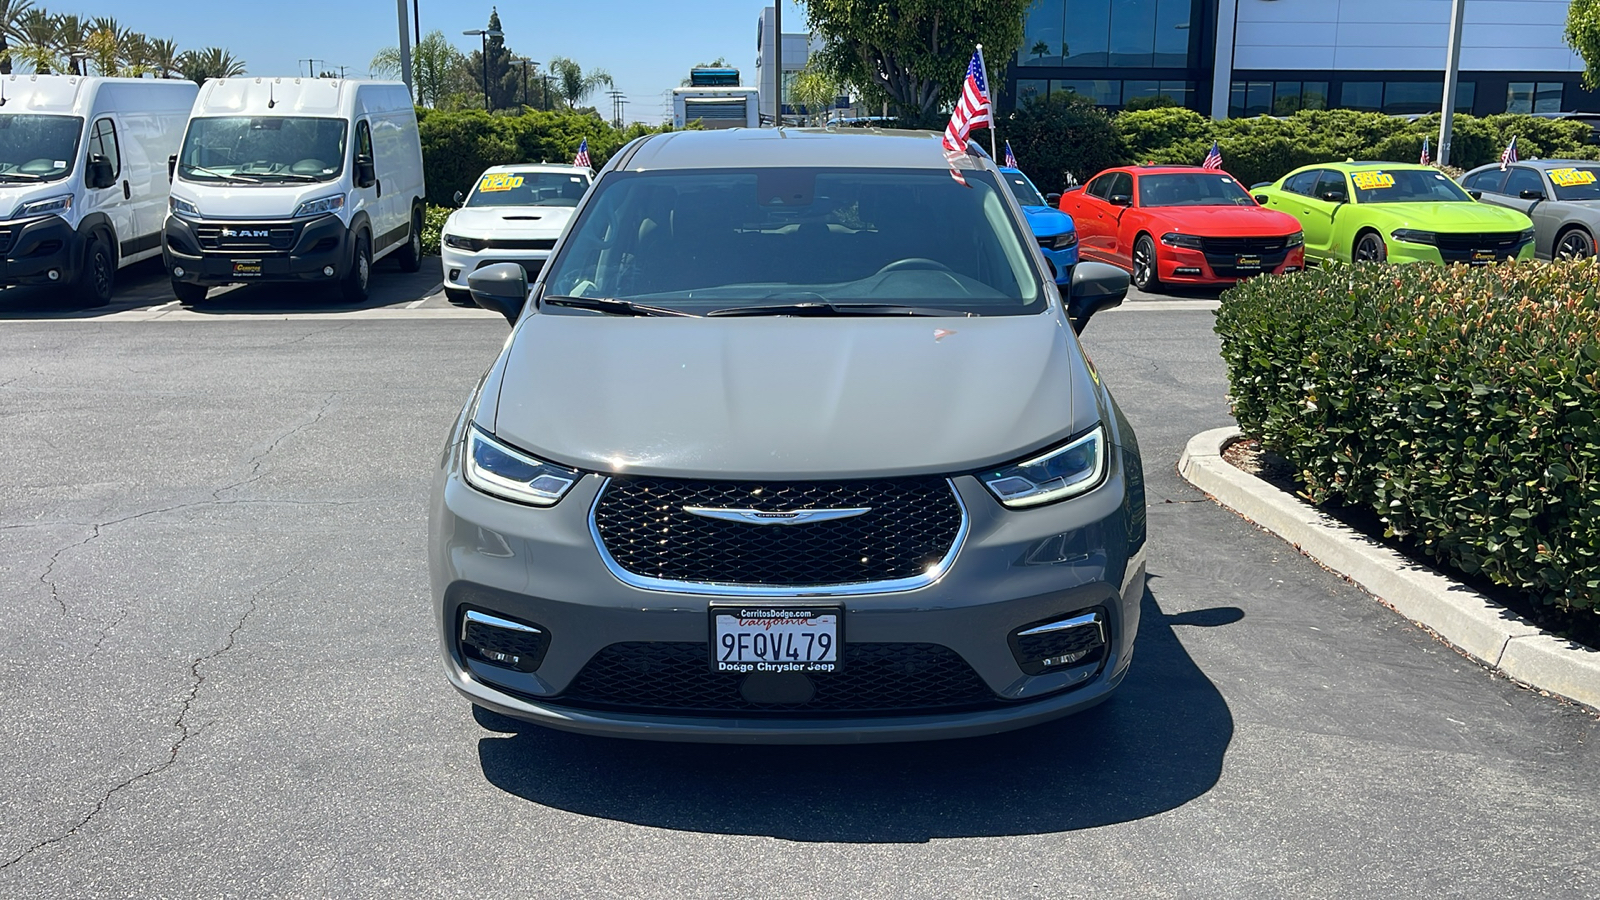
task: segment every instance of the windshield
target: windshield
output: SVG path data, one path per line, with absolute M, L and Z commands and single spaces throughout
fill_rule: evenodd
M 1553 186 L 1556 199 L 1566 201 L 1593 200 L 1600 199 L 1600 173 L 1600 168 L 1592 166 L 1578 166 L 1578 167 L 1550 169 L 1547 173 Z
M 1041 313 L 1046 305 L 1031 251 L 989 173 L 964 172 L 965 187 L 944 170 L 764 168 L 739 170 L 618 173 L 599 183 L 545 279 L 545 295 L 628 300 L 697 313 L 745 306 L 791 304 L 899 304 L 985 315 Z
M 588 180 L 583 175 L 553 172 L 490 172 L 482 175 L 464 205 L 469 207 L 514 206 L 575 207 L 587 190 Z
M 1141 175 L 1138 180 L 1139 202 L 1140 207 L 1213 206 L 1254 206 L 1254 201 L 1236 181 L 1226 174 L 1192 173 Z
M 1435 170 L 1403 169 L 1399 170 L 1368 170 L 1349 173 L 1355 189 L 1355 198 L 1358 203 L 1433 202 L 1473 202 L 1470 197 L 1447 176 Z
M 301 117 L 220 117 L 192 119 L 179 156 L 178 172 L 182 179 L 200 182 L 227 182 L 238 175 L 237 184 L 295 181 L 332 181 L 343 171 L 347 125 L 340 119 Z
M 67 116 L 24 114 L 2 114 L 0 118 L 0 182 L 52 181 L 65 177 L 72 169 L 83 127 L 83 118 Z
M 1010 173 L 1002 172 L 1002 177 L 1007 183 L 1018 204 L 1024 207 L 1048 207 L 1047 203 L 1038 190 L 1026 176 L 1019 173 Z

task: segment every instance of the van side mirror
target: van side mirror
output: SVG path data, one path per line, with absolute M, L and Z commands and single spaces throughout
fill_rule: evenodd
M 456 207 L 461 207 L 464 201 L 464 195 L 462 191 L 457 190 L 453 196 L 453 202 Z
M 1542 190 L 1522 190 L 1519 195 L 1522 200 L 1542 200 L 1546 198 Z
M 1332 190 L 1323 193 L 1320 197 L 1323 201 L 1333 203 L 1343 203 L 1347 200 L 1344 191 Z
M 91 189 L 101 189 L 111 187 L 115 182 L 115 172 L 111 161 L 105 156 L 98 154 L 89 156 L 85 172 L 85 185 Z
M 1062 196 L 1062 194 L 1057 192 L 1053 192 L 1046 195 L 1046 199 L 1048 204 L 1053 207 L 1058 206 Z
M 471 298 L 479 307 L 502 314 L 512 325 L 516 322 L 526 302 L 528 289 L 527 274 L 521 264 L 508 262 L 485 266 L 469 274 L 468 285 Z
M 368 154 L 360 154 L 355 157 L 354 172 L 354 182 L 357 187 L 364 188 L 373 186 L 376 182 L 375 166 L 372 156 Z
M 1084 261 L 1077 264 L 1072 274 L 1067 305 L 1069 319 L 1075 333 L 1080 333 L 1094 314 L 1121 305 L 1127 294 L 1130 283 L 1130 273 L 1109 264 Z
M 175 177 L 175 173 L 178 159 L 177 154 L 173 154 L 168 157 L 167 163 L 169 183 L 173 181 Z

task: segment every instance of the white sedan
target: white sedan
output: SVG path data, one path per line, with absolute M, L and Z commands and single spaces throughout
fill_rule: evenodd
M 464 200 L 459 192 L 455 197 L 462 206 L 449 216 L 442 231 L 440 247 L 446 296 L 453 304 L 471 304 L 466 278 L 479 267 L 500 262 L 522 263 L 530 282 L 537 276 L 578 203 L 591 185 L 593 174 L 589 168 L 552 164 L 494 166 L 483 173 Z

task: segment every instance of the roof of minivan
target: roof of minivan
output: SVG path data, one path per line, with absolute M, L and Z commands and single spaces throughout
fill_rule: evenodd
M 962 169 L 977 170 L 987 161 L 967 154 L 946 158 L 941 135 L 933 132 L 868 129 L 821 129 L 765 128 L 674 132 L 647 138 L 625 162 L 625 170 L 758 168 L 763 167 L 817 167 Z

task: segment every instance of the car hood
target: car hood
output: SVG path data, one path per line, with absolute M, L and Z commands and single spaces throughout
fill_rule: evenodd
M 866 477 L 967 472 L 1011 461 L 1093 426 L 1100 411 L 1086 363 L 1069 328 L 1055 315 L 973 318 L 623 318 L 540 312 L 524 318 L 502 356 L 497 403 L 482 403 L 474 420 L 506 441 L 550 461 L 592 471 L 725 479 Z
M 1392 227 L 1413 227 L 1427 230 L 1451 232 L 1506 231 L 1522 231 L 1533 227 L 1531 219 L 1519 211 L 1479 202 L 1412 202 L 1408 203 L 1363 204 L 1355 206 L 1368 220 L 1380 218 Z
M 572 216 L 574 209 L 566 207 L 507 206 L 503 207 L 475 207 L 458 209 L 449 216 L 445 229 L 448 233 L 469 237 L 558 236 Z
M 1166 207 L 1144 208 L 1148 214 L 1167 223 L 1169 230 L 1183 233 L 1215 237 L 1274 236 L 1290 234 L 1301 229 L 1298 220 L 1288 214 L 1255 206 L 1223 206 L 1197 207 Z
M 1070 215 L 1048 207 L 1022 207 L 1032 233 L 1035 237 L 1046 237 L 1075 232 L 1075 225 Z

